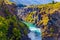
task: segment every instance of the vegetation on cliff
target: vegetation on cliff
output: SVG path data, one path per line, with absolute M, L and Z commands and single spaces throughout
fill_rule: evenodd
M 7 5 L 5 2 L 7 0 L 4 0 L 3 3 L 0 1 L 1 2 L 0 7 L 0 40 L 21 40 L 28 39 L 29 40 L 27 35 L 29 31 L 28 26 L 23 23 L 18 19 L 20 18 L 17 18 L 16 13 L 15 5 L 13 4 L 8 3 Z M 14 11 L 14 9 L 15 9 L 15 10 Z
M 59 15 L 60 15 L 60 3 L 58 2 L 57 3 L 53 3 L 53 4 L 52 3 L 49 3 L 49 4 L 42 4 L 42 5 L 37 5 L 37 6 L 34 6 L 32 5 L 32 6 L 29 6 L 27 7 L 27 11 L 29 9 L 30 10 L 32 7 L 33 11 L 30 12 L 29 10 L 29 13 L 27 13 L 27 15 L 24 18 L 25 21 L 30 22 L 36 24 L 38 27 L 41 27 L 42 30 L 42 36 L 44 38 L 44 37 L 55 37 L 55 39 L 58 38 L 60 34 L 59 33 L 60 33 L 60 30 L 59 29 L 60 29 L 60 21 L 59 20 L 60 20 L 60 16 Z M 30 9 L 29 8 L 30 8 Z

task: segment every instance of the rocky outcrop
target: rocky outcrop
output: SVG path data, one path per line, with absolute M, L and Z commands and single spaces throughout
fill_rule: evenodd
M 22 15 L 19 15 L 19 18 L 21 16 L 22 19 L 28 22 L 30 22 L 36 24 L 39 27 L 41 28 L 42 31 L 42 37 L 43 37 L 43 40 L 48 40 L 49 38 L 50 40 L 58 40 L 60 37 L 59 36 L 60 36 L 59 32 L 60 33 L 60 30 L 59 29 L 60 29 L 60 21 L 59 21 L 60 20 L 60 3 L 55 3 L 55 4 L 44 4 L 44 5 L 30 6 L 30 7 L 26 7 L 26 10 L 23 9 L 24 11 L 20 12 L 20 14 L 22 13 Z M 26 15 L 24 14 L 24 11 L 26 12 Z M 20 10 L 21 11 L 21 10 Z M 26 11 L 27 11 L 27 12 Z M 18 13 L 19 14 L 19 13 Z

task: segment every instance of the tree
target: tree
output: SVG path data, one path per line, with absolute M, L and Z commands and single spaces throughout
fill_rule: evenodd
M 53 4 L 56 2 L 52 1 Z

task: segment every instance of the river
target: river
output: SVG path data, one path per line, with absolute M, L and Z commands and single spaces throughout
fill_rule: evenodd
M 42 37 L 41 33 L 41 29 L 36 27 L 37 26 L 33 24 L 28 22 L 22 22 L 24 23 L 29 27 L 30 33 L 28 33 L 28 37 L 32 40 L 42 40 L 42 38 L 41 35 Z

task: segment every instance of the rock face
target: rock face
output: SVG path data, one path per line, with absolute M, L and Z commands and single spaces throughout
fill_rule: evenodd
M 43 40 L 49 40 L 47 39 L 54 40 L 58 40 L 59 37 L 60 39 L 60 33 L 59 35 L 60 31 L 59 28 L 60 30 L 60 3 L 57 3 L 53 4 L 49 4 L 39 5 L 35 6 L 25 7 L 25 10 L 23 7 L 23 12 L 21 9 L 17 11 L 19 12 L 18 15 L 20 17 L 24 20 L 28 22 L 34 23 L 35 24 L 42 29 L 42 34 Z M 21 13 L 21 11 L 22 11 L 22 12 Z M 25 12 L 26 12 L 26 13 L 25 14 Z M 21 15 L 20 16 L 20 14 L 21 14 Z
M 16 13 L 17 13 L 16 9 L 16 5 L 15 4 L 11 4 L 10 6 L 10 4 L 6 4 L 4 1 L 1 5 L 0 3 L 0 40 L 30 40 L 27 35 L 29 31 L 29 30 L 28 26 L 23 23 L 19 20 L 19 17 L 18 19 Z
M 1 13 L 0 14 L 3 16 L 7 15 L 5 13 L 11 12 L 9 13 L 12 15 L 16 15 L 17 12 L 15 4 L 9 5 L 10 4 L 6 4 L 3 2 L 0 6 L 0 11 Z
M 60 21 L 59 20 L 60 20 L 60 12 L 56 11 L 52 15 L 49 15 L 49 20 L 47 25 L 48 25 L 46 30 L 43 32 L 47 34 L 43 35 L 45 38 L 43 38 L 43 40 L 48 40 L 49 38 L 50 40 L 58 40 L 60 38 L 60 34 L 59 33 L 60 33 Z M 47 32 L 47 33 L 46 32 Z

